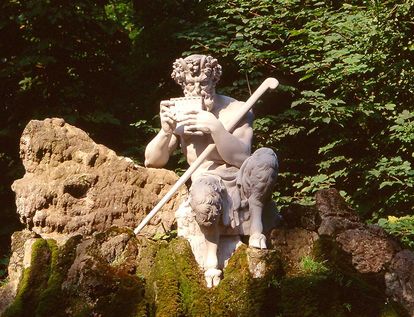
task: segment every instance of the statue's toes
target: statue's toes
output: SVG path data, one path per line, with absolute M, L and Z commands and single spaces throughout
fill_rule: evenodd
M 249 239 L 249 247 L 252 247 L 260 249 L 265 249 L 267 248 L 266 243 L 266 238 L 263 234 L 259 233 L 255 233 L 251 235 Z
M 217 269 L 208 269 L 205 273 L 205 279 L 207 283 L 207 287 L 210 288 L 214 286 L 214 287 L 218 285 L 221 279 L 221 277 L 222 271 Z
M 263 240 L 262 238 L 260 241 L 261 249 L 267 249 L 266 240 L 265 236 Z

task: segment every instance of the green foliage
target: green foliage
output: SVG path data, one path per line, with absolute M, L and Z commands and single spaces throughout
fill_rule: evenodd
M 19 139 L 23 129 L 29 120 L 50 117 L 63 117 L 67 122 L 83 129 L 98 143 L 102 143 L 123 155 L 127 155 L 139 163 L 143 161 L 144 146 L 154 134 L 159 121 L 154 117 L 159 111 L 159 99 L 179 96 L 180 90 L 169 77 L 172 61 L 188 47 L 187 41 L 179 40 L 172 34 L 186 28 L 200 17 L 205 4 L 195 0 L 186 0 L 178 6 L 175 0 L 136 1 L 132 0 L 121 0 L 53 2 L 46 0 L 11 1 L 7 0 L 0 3 L 0 79 L 1 83 L 0 126 L 0 199 L 2 203 L 0 214 L 0 250 L 7 250 L 12 232 L 18 229 L 18 221 L 15 210 L 14 197 L 10 187 L 15 179 L 22 177 L 24 171 L 19 159 Z M 130 125 L 138 120 L 139 124 Z
M 295 0 L 236 0 L 225 2 L 215 0 L 209 8 L 209 18 L 191 31 L 178 34 L 183 38 L 193 40 L 192 51 L 207 52 L 225 57 L 225 63 L 234 59 L 240 74 L 234 77 L 234 86 L 239 89 L 239 96 L 247 96 L 247 88 L 242 80 L 247 76 L 254 84 L 259 77 L 272 76 L 278 78 L 281 84 L 275 97 L 278 102 L 277 107 L 270 107 L 270 102 L 265 100 L 266 111 L 257 106 L 259 116 L 255 122 L 255 133 L 259 146 L 269 146 L 275 148 L 281 159 L 281 172 L 278 190 L 273 196 L 281 206 L 296 200 L 303 204 L 311 204 L 316 190 L 332 186 L 338 188 L 366 219 L 389 214 L 405 215 L 414 212 L 413 191 L 414 175 L 411 162 L 413 157 L 414 75 L 412 30 L 413 2 L 408 0 L 380 1 L 348 1 L 341 3 L 312 0 L 305 3 Z
M 316 260 L 311 256 L 305 256 L 301 258 L 300 263 L 299 262 L 301 272 L 305 274 L 320 274 L 327 273 L 328 269 L 324 264 L 325 261 L 320 262 Z
M 0 244 L 6 251 L 10 234 L 18 225 L 10 184 L 23 175 L 18 152 L 18 139 L 28 120 L 59 116 L 85 130 L 98 142 L 103 143 L 142 164 L 145 145 L 159 129 L 158 107 L 160 100 L 181 95 L 181 91 L 170 78 L 171 62 L 182 53 L 209 53 L 218 57 L 225 71 L 218 90 L 244 101 L 265 76 L 275 76 L 281 83 L 276 92 L 268 93 L 255 108 L 257 118 L 254 123 L 256 146 L 274 147 L 279 156 L 281 169 L 277 190 L 272 196 L 282 208 L 290 203 L 313 204 L 313 194 L 319 189 L 335 186 L 365 219 L 375 221 L 388 215 L 405 216 L 413 213 L 414 102 L 413 25 L 414 5 L 411 0 L 388 0 L 384 1 L 350 0 L 341 2 L 310 0 L 237 0 L 227 1 L 123 0 L 52 2 L 46 0 L 2 1 L 0 9 L 0 79 L 2 83 L 0 112 L 0 170 L 2 177 L 0 187 L 1 213 Z M 167 167 L 181 173 L 186 163 L 182 156 L 176 151 Z
M 402 217 L 388 216 L 388 219 L 382 218 L 378 220 L 378 225 L 385 229 L 388 233 L 398 238 L 402 243 L 405 247 L 409 248 L 414 249 L 414 216 L 404 216 Z

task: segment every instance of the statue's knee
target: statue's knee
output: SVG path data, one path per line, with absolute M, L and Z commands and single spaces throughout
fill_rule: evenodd
M 259 178 L 271 176 L 273 178 L 277 177 L 278 171 L 278 161 L 276 153 L 270 148 L 263 147 L 256 150 L 248 159 L 243 165 L 241 169 L 241 174 L 245 174 L 244 178 L 248 175 L 256 179 L 257 177 Z
M 258 149 L 252 154 L 251 159 L 252 161 L 257 163 L 257 165 L 267 165 L 277 170 L 278 170 L 278 159 L 276 154 L 272 149 L 265 147 L 263 147 Z
M 275 183 L 278 173 L 278 162 L 277 157 L 273 150 L 269 148 L 260 148 L 254 152 L 250 158 L 243 163 L 237 182 L 245 197 L 251 200 L 255 200 L 262 202 L 268 198 Z
M 201 226 L 208 227 L 218 222 L 219 218 L 222 213 L 223 205 L 223 195 L 224 187 L 217 178 L 211 176 L 208 176 L 197 179 L 192 185 L 190 191 L 190 205 L 195 214 L 196 221 Z

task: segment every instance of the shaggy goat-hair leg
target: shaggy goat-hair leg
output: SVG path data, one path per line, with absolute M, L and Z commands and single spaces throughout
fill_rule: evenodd
M 278 164 L 277 157 L 273 150 L 268 148 L 260 148 L 253 153 L 253 155 L 244 162 L 241 168 L 238 176 L 237 183 L 239 185 L 244 198 L 248 202 L 250 218 L 250 231 L 249 246 L 262 249 L 266 249 L 266 239 L 263 234 L 262 213 L 264 205 L 270 198 L 272 189 L 276 181 L 278 170 Z
M 201 228 L 202 232 L 204 233 L 206 246 L 205 254 L 204 259 L 205 278 L 208 289 L 219 284 L 221 277 L 221 270 L 218 269 L 218 261 L 217 252 L 219 241 L 219 230 L 217 225 L 213 225 L 213 226 Z
M 249 203 L 250 219 L 250 231 L 249 246 L 252 247 L 262 249 L 266 249 L 266 236 L 262 233 L 263 229 L 262 218 L 263 203 L 259 201 L 252 197 L 248 199 Z
M 195 219 L 199 226 L 204 236 L 205 240 L 204 263 L 205 277 L 208 287 L 210 288 L 219 284 L 222 272 L 218 268 L 218 257 L 217 255 L 219 239 L 219 230 L 218 225 L 220 217 L 223 212 L 223 196 L 225 193 L 225 187 L 217 177 L 213 176 L 205 176 L 194 181 L 191 190 L 191 195 L 190 204 L 195 215 Z

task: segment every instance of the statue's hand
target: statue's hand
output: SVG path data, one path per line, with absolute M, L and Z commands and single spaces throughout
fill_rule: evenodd
M 184 134 L 200 135 L 207 134 L 212 134 L 224 127 L 219 120 L 215 116 L 213 113 L 203 110 L 192 110 L 184 113 L 183 118 L 180 122 L 184 127 Z
M 160 113 L 161 127 L 163 131 L 167 134 L 172 134 L 176 127 L 176 121 L 175 114 L 171 107 L 173 107 L 175 103 L 168 100 L 165 100 L 160 102 Z

